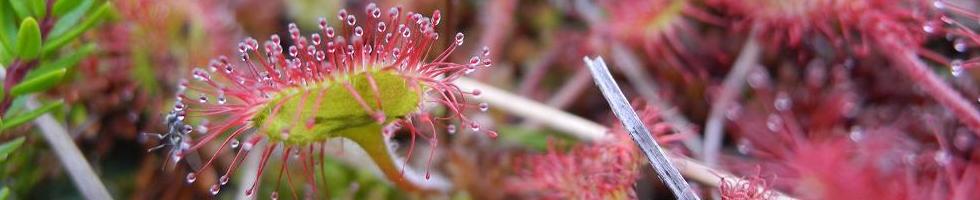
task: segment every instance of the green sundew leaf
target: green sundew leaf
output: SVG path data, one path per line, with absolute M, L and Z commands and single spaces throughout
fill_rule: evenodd
M 70 42 L 92 27 L 99 22 L 108 15 L 112 7 L 110 3 L 106 2 L 99 7 L 83 21 L 79 25 L 68 31 L 62 35 L 55 37 L 50 37 L 47 43 L 44 44 L 43 48 L 43 52 L 45 55 L 49 54 Z
M 7 200 L 9 197 L 9 192 L 10 194 L 9 188 L 5 187 L 4 186 L 1 190 L 0 188 L 0 200 Z
M 90 0 L 83 1 L 58 1 L 58 3 L 65 2 L 80 2 L 80 4 L 67 11 L 56 21 L 54 26 L 48 34 L 48 38 L 57 38 L 65 34 L 69 30 L 73 28 L 77 27 L 79 21 L 88 13 L 95 2 Z
M 85 2 L 90 4 L 94 1 L 88 0 L 59 0 L 53 5 L 52 12 L 53 16 L 59 17 L 63 16 L 70 11 L 77 7 L 83 2 Z
M 48 89 L 54 86 L 61 81 L 61 79 L 65 76 L 67 69 L 62 68 L 60 69 L 55 69 L 51 71 L 37 76 L 31 79 L 28 79 L 16 85 L 11 89 L 10 94 L 13 96 L 19 96 L 25 94 L 43 91 Z
M 21 19 L 26 18 L 32 15 L 29 3 L 30 3 L 30 1 L 24 0 L 8 0 L 14 12 L 17 16 L 17 17 Z
M 1 144 L 0 145 L 0 161 L 5 161 L 9 155 L 24 143 L 25 139 L 24 137 L 18 137 L 18 138 L 8 142 Z
M 42 43 L 41 42 L 41 36 L 40 29 L 36 20 L 33 18 L 28 17 L 22 21 L 17 37 L 17 54 L 19 58 L 26 60 L 32 60 L 38 57 Z
M 9 118 L 0 127 L 0 131 L 6 130 L 10 128 L 15 127 L 28 122 L 42 115 L 43 114 L 55 109 L 63 105 L 63 101 L 56 101 L 44 105 L 38 109 L 32 110 L 26 113 L 16 115 Z
M 53 62 L 48 63 L 42 62 L 38 68 L 29 72 L 25 77 L 26 81 L 44 74 L 60 69 L 64 69 L 69 73 L 73 71 L 79 62 L 83 59 L 87 57 L 96 49 L 96 45 L 93 43 L 89 43 L 75 50 L 68 55 L 64 56 Z

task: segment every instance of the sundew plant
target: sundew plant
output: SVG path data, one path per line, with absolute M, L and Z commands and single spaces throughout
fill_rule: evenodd
M 980 34 L 980 2 L 973 0 L 569 0 L 563 1 L 345 0 L 0 0 L 0 199 L 656 199 L 940 199 L 963 200 L 980 198 Z
M 465 96 L 480 96 L 480 90 L 462 91 L 453 81 L 476 70 L 491 67 L 491 61 L 485 54 L 474 56 L 466 63 L 453 63 L 446 59 L 465 41 L 462 32 L 443 38 L 452 40 L 444 51 L 431 50 L 440 37 L 435 28 L 442 20 L 438 10 L 429 17 L 397 7 L 383 10 L 375 4 L 369 4 L 361 11 L 339 10 L 337 17 L 344 24 L 336 29 L 327 25 L 327 19 L 320 18 L 320 30 L 304 37 L 294 23 L 289 25 L 289 38 L 296 43 L 284 49 L 281 38 L 275 34 L 261 45 L 257 40 L 249 38 L 239 44 L 240 59 L 232 61 L 224 56 L 214 60 L 205 68 L 193 68 L 191 80 L 181 81 L 174 107 L 167 117 L 168 132 L 158 135 L 170 149 L 170 159 L 176 161 L 210 143 L 219 143 L 218 151 L 229 149 L 237 151 L 235 158 L 210 191 L 216 195 L 233 175 L 240 161 L 261 141 L 270 145 L 262 151 L 262 160 L 256 175 L 261 177 L 273 153 L 281 149 L 283 155 L 298 155 L 298 162 L 285 162 L 280 166 L 297 165 L 304 169 L 304 173 L 294 177 L 304 177 L 315 191 L 318 178 L 312 170 L 322 162 L 327 139 L 338 137 L 348 139 L 362 147 L 387 176 L 400 187 L 414 189 L 429 189 L 407 180 L 404 170 L 389 150 L 388 140 L 396 130 L 405 129 L 411 132 L 412 141 L 408 156 L 413 152 L 416 136 L 430 141 L 432 151 L 438 144 L 438 132 L 455 132 L 458 125 L 496 138 L 496 131 L 482 129 L 479 123 L 466 117 L 466 110 L 486 109 L 487 105 L 469 102 Z M 426 108 L 432 105 L 443 105 L 448 112 L 445 116 L 434 115 Z M 216 156 L 212 156 L 198 171 L 212 167 Z M 192 183 L 199 177 L 194 171 L 186 175 L 187 182 Z M 256 181 L 244 192 L 247 196 L 255 193 Z M 279 173 L 278 177 L 292 172 L 282 170 L 269 170 Z M 425 179 L 430 179 L 431 173 L 426 168 Z

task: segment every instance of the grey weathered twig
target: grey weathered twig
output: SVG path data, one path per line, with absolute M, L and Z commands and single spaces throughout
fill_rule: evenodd
M 697 200 L 699 198 L 691 189 L 687 182 L 680 174 L 676 168 L 672 165 L 667 156 L 649 133 L 650 133 L 633 109 L 612 77 L 603 59 L 599 57 L 593 60 L 587 57 L 583 59 L 590 70 L 597 85 L 610 105 L 614 113 L 620 120 L 633 139 L 638 145 L 663 183 L 671 189 L 677 199 L 688 200 Z
M 696 155 L 700 155 L 702 151 L 702 142 L 700 137 L 696 137 L 697 133 L 694 130 L 692 123 L 687 120 L 678 110 L 665 99 L 660 97 L 658 86 L 643 68 L 635 54 L 629 51 L 625 45 L 617 41 L 613 41 L 611 47 L 612 58 L 618 69 L 623 70 L 627 80 L 635 87 L 637 92 L 651 105 L 657 108 L 665 121 L 670 124 L 672 129 L 682 134 L 689 134 L 693 136 L 683 140 L 684 145 Z
M 62 165 L 66 170 L 78 189 L 86 199 L 93 199 L 106 200 L 112 198 L 104 185 L 66 131 L 50 114 L 45 114 L 34 120 L 35 125 L 39 128 L 42 135 L 58 158 Z M 38 109 L 37 101 L 32 98 L 26 102 L 27 109 Z

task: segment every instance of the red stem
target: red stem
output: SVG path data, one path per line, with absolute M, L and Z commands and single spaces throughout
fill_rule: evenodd
M 951 110 L 957 117 L 962 122 L 976 134 L 980 136 L 980 112 L 963 96 L 948 85 L 928 68 L 926 64 L 920 60 L 914 51 L 903 46 L 896 42 L 891 42 L 887 40 L 877 42 L 884 49 L 891 49 L 883 52 L 890 59 L 897 70 L 905 74 L 914 81 L 923 87 L 927 93 L 943 106 Z

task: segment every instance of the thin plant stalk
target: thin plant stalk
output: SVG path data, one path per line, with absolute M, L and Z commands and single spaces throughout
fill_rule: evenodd
M 73 141 L 64 127 L 60 124 L 49 114 L 44 114 L 33 121 L 40 131 L 42 136 L 47 142 L 67 172 L 78 189 L 86 199 L 92 199 L 107 200 L 112 199 L 107 189 Z M 35 99 L 31 99 L 26 102 L 27 109 L 37 109 L 39 106 Z
M 725 112 L 735 103 L 736 99 L 741 92 L 746 82 L 746 78 L 751 71 L 753 67 L 757 65 L 761 50 L 758 43 L 754 37 L 749 37 L 748 41 L 746 41 L 731 71 L 722 84 L 718 97 L 714 100 L 708 117 L 706 121 L 704 136 L 705 138 L 703 157 L 707 165 L 712 166 L 716 166 L 719 152 L 720 151 L 724 130 Z
M 540 121 L 544 124 L 555 129 L 569 134 L 579 139 L 591 141 L 597 140 L 605 138 L 606 127 L 591 122 L 587 120 L 559 110 L 551 108 L 538 102 L 514 95 L 501 89 L 466 78 L 461 78 L 454 83 L 465 89 L 478 89 L 482 91 L 479 101 L 484 101 L 489 104 L 494 108 L 503 110 L 519 116 Z M 492 98 L 483 98 L 483 96 L 492 96 Z

